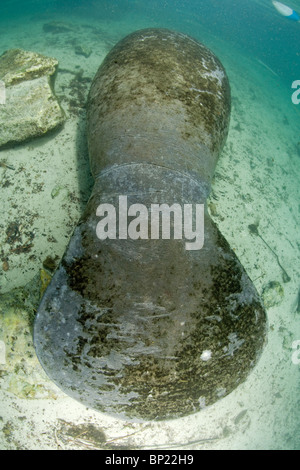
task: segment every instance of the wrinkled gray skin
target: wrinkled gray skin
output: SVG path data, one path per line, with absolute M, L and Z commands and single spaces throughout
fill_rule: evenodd
M 205 240 L 202 250 L 191 251 L 185 250 L 185 240 L 99 240 L 96 236 L 96 209 L 100 203 L 110 203 L 118 207 L 118 195 L 128 195 L 128 204 L 141 203 L 149 207 L 151 203 L 205 204 L 218 156 L 227 136 L 230 111 L 230 91 L 227 76 L 219 60 L 204 46 L 186 35 L 161 29 L 148 29 L 131 34 L 116 45 L 99 68 L 91 87 L 88 103 L 88 138 L 91 168 L 96 183 L 84 214 L 75 230 L 62 261 L 41 302 L 35 323 L 34 340 L 37 354 L 48 375 L 67 393 L 89 407 L 127 419 L 149 420 L 174 418 L 189 414 L 213 403 L 229 393 L 245 380 L 261 354 L 266 338 L 266 315 L 255 288 L 234 253 L 205 210 Z

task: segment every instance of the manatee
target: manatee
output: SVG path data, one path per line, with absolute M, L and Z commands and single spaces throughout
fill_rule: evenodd
M 37 355 L 47 374 L 64 392 L 88 407 L 127 420 L 160 420 L 177 418 L 197 412 L 229 394 L 247 378 L 261 356 L 266 341 L 267 319 L 262 302 L 252 282 L 232 249 L 208 214 L 206 202 L 218 158 L 227 136 L 230 116 L 230 88 L 226 72 L 217 57 L 205 46 L 193 38 L 179 32 L 154 28 L 134 32 L 116 44 L 101 64 L 91 85 L 87 106 L 87 135 L 91 169 L 94 179 L 94 187 L 90 199 L 39 307 L 34 326 L 34 342 Z M 203 208 L 204 242 L 192 247 L 191 237 L 178 235 L 178 216 L 174 208 L 193 208 L 190 228 L 197 224 L 196 208 Z M 160 231 L 151 236 L 150 217 L 158 207 Z M 163 220 L 170 227 L 169 236 L 163 237 Z M 129 224 L 134 229 L 129 237 Z

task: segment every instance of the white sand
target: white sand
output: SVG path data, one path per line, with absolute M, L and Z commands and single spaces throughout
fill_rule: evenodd
M 300 141 L 299 130 L 300 107 L 291 104 L 291 91 L 266 67 L 255 60 L 246 59 L 242 54 L 203 33 L 203 41 L 217 53 L 228 72 L 232 89 L 232 115 L 229 136 L 217 167 L 210 203 L 214 219 L 236 252 L 260 293 L 270 281 L 280 281 L 285 294 L 279 305 L 268 309 L 269 327 L 268 344 L 259 363 L 246 382 L 225 398 L 196 414 L 178 420 L 147 423 L 127 423 L 88 409 L 62 393 L 46 376 L 35 355 L 25 306 L 12 304 L 0 298 L 0 341 L 4 341 L 6 360 L 0 360 L 0 449 L 77 449 L 81 448 L 206 449 L 292 449 L 300 447 L 299 374 L 300 366 L 292 362 L 292 342 L 300 339 L 299 314 L 295 313 L 299 284 L 299 199 L 300 156 L 295 145 Z M 0 268 L 1 293 L 10 292 L 13 288 L 25 285 L 39 273 L 43 261 L 48 255 L 61 257 L 89 194 L 91 184 L 84 133 L 84 111 L 77 116 L 70 112 L 68 100 L 71 96 L 70 82 L 81 67 L 84 71 L 83 77 L 92 78 L 110 46 L 130 31 L 150 25 L 144 21 L 111 23 L 72 18 L 67 21 L 76 26 L 74 32 L 54 35 L 42 33 L 42 24 L 55 18 L 37 19 L 33 23 L 29 19 L 22 24 L 1 25 L 0 53 L 9 48 L 20 47 L 55 57 L 59 60 L 61 69 L 56 80 L 56 93 L 60 97 L 68 118 L 63 130 L 58 133 L 9 150 L 0 151 L 0 160 L 8 166 L 0 166 L 1 229 L 0 234 L 1 259 L 6 261 Z M 276 253 L 291 279 L 289 283 L 283 283 L 281 270 L 275 257 L 259 237 L 249 234 L 248 225 L 259 223 L 259 232 Z M 74 53 L 74 41 L 92 49 L 89 59 Z M 13 251 L 17 245 L 31 244 L 29 252 L 18 254 Z M 7 243 L 16 226 L 19 233 L 15 242 Z M 99 28 L 98 34 L 87 25 Z M 87 81 L 83 86 L 87 91 L 90 85 Z

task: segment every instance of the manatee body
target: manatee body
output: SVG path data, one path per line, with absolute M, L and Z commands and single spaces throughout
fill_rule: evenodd
M 65 254 L 41 302 L 35 322 L 34 337 L 36 352 L 46 372 L 65 392 L 89 407 L 127 419 L 153 420 L 180 417 L 199 410 L 228 394 L 244 381 L 260 357 L 266 338 L 266 314 L 256 290 L 233 251 L 204 209 L 204 246 L 200 249 L 186 249 L 186 238 L 133 239 L 118 231 L 123 214 L 116 209 L 116 237 L 99 240 L 96 231 L 100 219 L 96 209 L 103 203 L 119 208 L 119 196 L 127 196 L 127 205 L 142 204 L 148 208 L 153 204 L 205 205 L 218 156 L 227 136 L 230 112 L 230 89 L 224 68 L 211 51 L 194 39 L 183 34 L 162 29 L 147 29 L 130 34 L 113 48 L 100 67 L 91 86 L 88 102 L 88 139 L 91 169 L 95 180 L 94 189 L 85 211 L 75 230 Z

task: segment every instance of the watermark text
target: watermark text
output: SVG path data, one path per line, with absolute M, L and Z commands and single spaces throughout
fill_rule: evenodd
M 298 105 L 300 102 L 300 80 L 294 80 L 292 84 L 292 88 L 297 90 L 294 92 L 293 93 L 291 98 L 293 103 L 293 104 Z
M 110 239 L 116 239 L 125 240 L 129 238 L 133 240 L 144 239 L 150 239 L 154 240 L 159 239 L 183 239 L 188 240 L 185 244 L 185 250 L 199 250 L 203 247 L 204 241 L 204 204 L 183 204 L 183 208 L 180 204 L 175 203 L 171 205 L 165 204 L 151 204 L 149 209 L 143 204 L 133 204 L 128 207 L 127 196 L 120 195 L 118 208 L 111 204 L 105 203 L 98 206 L 96 215 L 102 219 L 97 223 L 96 232 L 97 237 L 101 240 Z
M 292 363 L 295 365 L 299 365 L 300 363 L 300 340 L 294 340 L 292 344 L 292 349 L 295 350 L 292 355 Z

